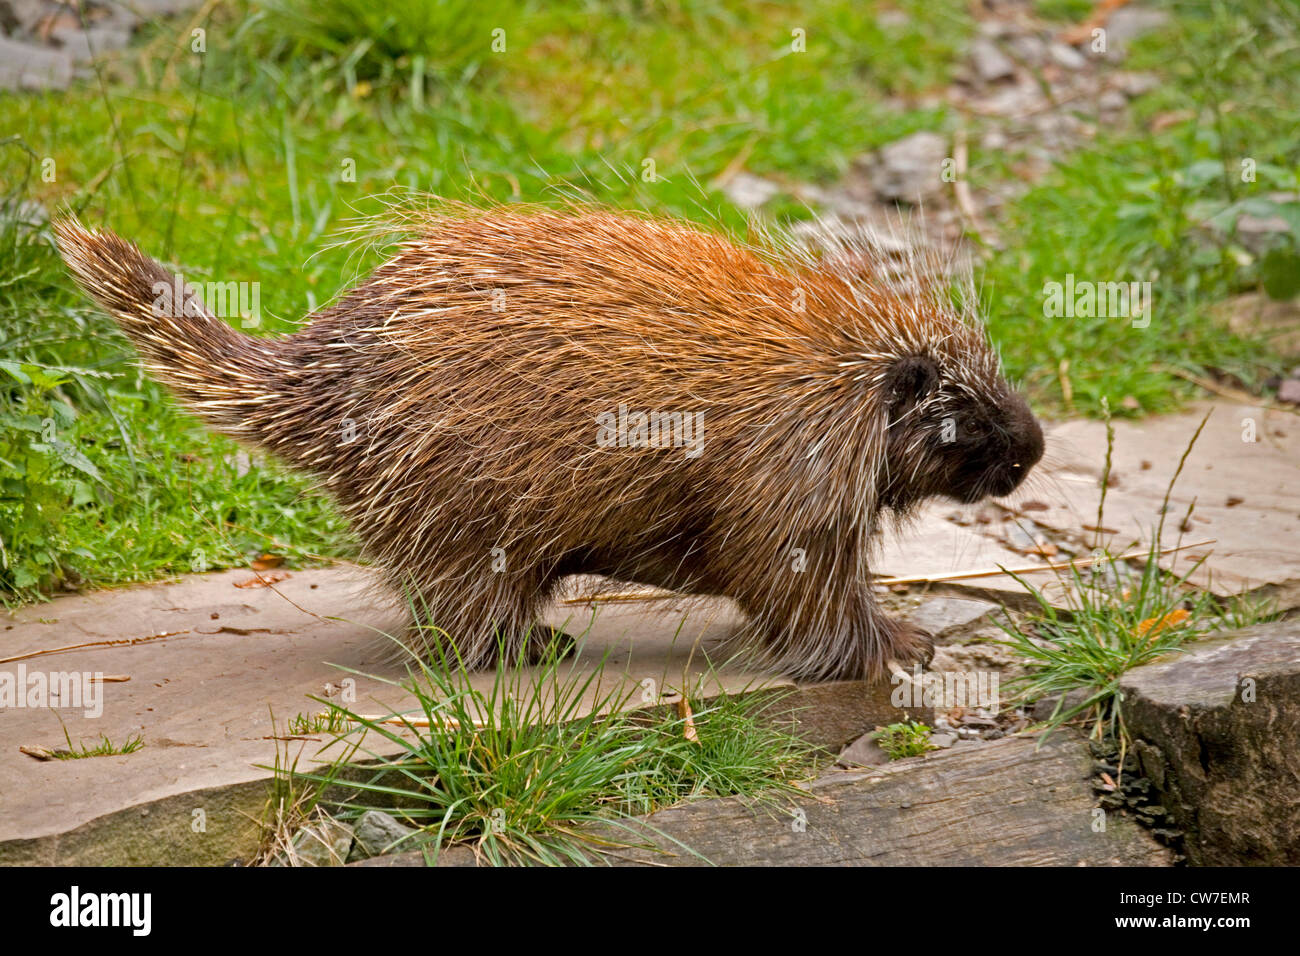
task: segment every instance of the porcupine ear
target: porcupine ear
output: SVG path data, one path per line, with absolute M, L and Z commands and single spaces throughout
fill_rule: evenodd
M 896 360 L 886 374 L 886 384 L 889 390 L 891 411 L 894 417 L 904 413 L 927 397 L 938 387 L 940 375 L 938 364 L 927 355 L 910 355 Z

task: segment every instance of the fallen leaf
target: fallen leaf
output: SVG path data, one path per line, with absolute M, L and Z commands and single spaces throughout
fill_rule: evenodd
M 1187 610 L 1180 608 L 1155 618 L 1150 618 L 1140 622 L 1137 628 L 1137 635 L 1154 637 L 1162 631 L 1176 627 L 1185 622 L 1191 616 Z
M 693 719 L 693 713 L 688 700 L 684 697 L 676 703 L 679 716 L 684 722 L 684 735 L 685 739 L 698 744 L 699 740 L 696 728 Z
M 254 570 L 261 571 L 270 570 L 279 567 L 283 562 L 283 556 L 271 553 L 265 553 L 251 562 L 250 567 Z
M 288 572 L 282 571 L 261 575 L 241 581 L 232 582 L 236 588 L 259 588 L 268 587 L 275 583 L 285 580 L 291 576 Z
M 1168 128 L 1193 119 L 1196 115 L 1194 111 L 1186 109 L 1180 109 L 1156 115 L 1149 123 L 1150 128 L 1153 133 L 1158 133 Z

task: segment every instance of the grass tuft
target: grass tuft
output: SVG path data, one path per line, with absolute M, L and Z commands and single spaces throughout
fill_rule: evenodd
M 387 682 L 415 693 L 420 709 L 377 719 L 321 699 L 349 727 L 321 750 L 336 754 L 325 774 L 291 771 L 295 779 L 324 786 L 340 778 L 343 767 L 362 759 L 366 769 L 345 775 L 356 795 L 333 812 L 348 819 L 371 809 L 383 810 L 422 830 L 421 844 L 432 862 L 444 846 L 469 845 L 486 863 L 559 865 L 596 863 L 602 854 L 634 840 L 625 819 L 695 798 L 744 794 L 770 804 L 795 789 L 793 783 L 809 764 L 812 749 L 766 718 L 777 699 L 772 695 L 718 695 L 693 712 L 680 713 L 677 706 L 628 711 L 629 693 L 621 680 L 606 681 L 602 664 L 585 676 L 558 657 L 553 644 L 534 667 L 518 659 L 497 669 L 487 690 L 478 689 L 454 652 L 417 664 L 405 682 Z M 367 742 L 377 739 L 397 748 L 397 754 L 384 753 Z

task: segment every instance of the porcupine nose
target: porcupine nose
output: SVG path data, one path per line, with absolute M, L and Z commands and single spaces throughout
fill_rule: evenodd
M 997 496 L 1007 495 L 1016 489 L 1042 457 L 1045 443 L 1041 427 L 1022 398 L 1013 394 L 1009 400 L 1006 414 L 1005 433 L 1008 439 L 1002 466 L 992 485 L 992 493 Z

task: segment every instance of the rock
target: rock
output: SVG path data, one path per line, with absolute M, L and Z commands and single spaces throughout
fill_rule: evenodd
M 733 204 L 743 209 L 757 209 L 780 192 L 782 188 L 775 183 L 747 173 L 741 172 L 732 177 L 721 189 Z
M 21 34 L 29 34 L 34 31 L 42 19 L 52 12 L 57 12 L 57 8 L 47 0 L 0 0 L 0 27 L 12 35 Z
M 981 148 L 988 151 L 999 151 L 1007 148 L 1010 142 L 1010 140 L 1005 131 L 996 127 L 992 127 L 985 132 L 981 138 Z
M 909 203 L 917 203 L 940 193 L 945 185 L 941 177 L 943 160 L 948 156 L 947 138 L 933 132 L 921 131 L 883 147 L 878 154 L 872 178 L 872 186 L 881 199 Z
M 1106 24 L 1106 56 L 1111 59 L 1119 59 L 1123 57 L 1130 42 L 1140 36 L 1165 25 L 1169 19 L 1168 14 L 1160 10 L 1128 5 L 1120 8 L 1111 14 Z
M 124 5 L 142 17 L 146 18 L 179 14 L 191 9 L 199 5 L 195 0 L 120 0 Z
M 1015 84 L 999 86 L 977 101 L 980 108 L 985 114 L 1017 118 L 1033 114 L 1047 104 L 1043 91 L 1037 82 L 1028 77 Z
M 1018 34 L 1010 38 L 1011 48 L 1018 59 L 1032 65 L 1041 65 L 1045 60 L 1047 53 L 1047 44 L 1039 36 L 1032 34 Z
M 1300 379 L 1289 378 L 1282 381 L 1278 390 L 1278 399 L 1281 401 L 1296 404 L 1300 404 Z
M 950 748 L 957 742 L 958 738 L 956 734 L 943 733 L 939 734 L 932 734 L 929 741 L 938 749 L 946 749 Z
M 1088 60 L 1079 51 L 1072 46 L 1061 42 L 1052 42 L 1047 49 L 1052 61 L 1062 68 L 1070 70 L 1080 70 L 1086 66 Z
M 388 813 L 372 810 L 366 812 L 359 817 L 353 827 L 354 840 L 348 863 L 389 852 L 397 852 L 413 849 L 414 837 L 419 831 L 403 824 Z
M 1131 671 L 1121 682 L 1127 726 L 1134 739 L 1143 774 L 1160 793 L 1160 802 L 1186 838 L 1185 851 L 1190 862 L 1200 865 L 1300 865 L 1300 772 L 1300 620 L 1257 625 L 1222 638 L 1190 645 L 1187 653 Z
M 1037 114 L 1030 119 L 1044 147 L 1055 150 L 1066 149 L 1073 145 L 1081 135 L 1082 124 L 1078 117 L 1068 113 L 1056 113 L 1047 112 Z
M 934 712 L 919 692 L 911 699 L 904 693 L 910 687 L 894 680 L 871 682 L 835 682 L 800 686 L 793 691 L 782 689 L 772 691 L 776 698 L 771 706 L 765 708 L 766 719 L 786 725 L 811 745 L 833 753 L 838 753 L 877 727 L 910 720 L 933 726 Z
M 1053 695 L 1048 697 L 1040 698 L 1034 705 L 1030 716 L 1036 721 L 1046 721 L 1050 719 L 1056 709 L 1058 703 L 1061 699 L 1059 695 Z M 1080 688 L 1066 693 L 1064 703 L 1061 707 L 1061 714 L 1067 713 L 1087 700 L 1093 692 L 1091 688 Z
M 1146 94 L 1159 86 L 1161 81 L 1157 76 L 1152 73 L 1116 71 L 1108 76 L 1108 85 L 1112 88 L 1118 90 L 1128 97 L 1133 98 Z
M 979 38 L 972 43 L 970 53 L 971 61 L 977 75 L 982 81 L 989 82 L 1015 77 L 1015 65 L 998 47 L 991 39 Z
M 876 22 L 882 29 L 898 29 L 910 27 L 912 22 L 910 17 L 905 11 L 887 8 L 876 12 Z
M 141 16 L 129 8 L 123 3 L 116 0 L 110 0 L 106 8 L 106 16 L 101 23 L 131 30 L 139 26 L 142 21 Z
M 1189 457 L 1171 501 L 1171 513 L 1183 514 L 1194 498 L 1197 502 L 1196 515 L 1210 520 L 1215 543 L 1188 581 L 1221 597 L 1248 592 L 1274 601 L 1280 611 L 1300 604 L 1300 513 L 1293 493 L 1300 476 L 1300 429 L 1291 426 L 1292 415 L 1262 410 L 1257 403 L 1236 404 L 1220 399 L 1211 421 L 1221 423 L 1213 428 L 1207 426 Z M 1111 544 L 1122 539 L 1147 542 L 1167 490 L 1171 467 L 1165 463 L 1178 462 L 1207 407 L 1179 415 L 1115 423 L 1112 466 L 1122 482 L 1107 495 L 1104 525 L 1116 531 Z M 1104 426 L 1074 421 L 1048 426 L 1048 444 L 1055 447 L 1054 473 L 1097 476 L 1108 446 Z M 1062 480 L 1051 496 L 1052 511 L 1034 515 L 1036 522 L 1058 534 L 1080 529 L 1080 516 L 1097 509 L 1096 485 Z M 1161 565 L 1187 574 L 1194 550 L 1161 559 Z M 1243 441 L 1243 421 L 1254 421 L 1257 432 L 1254 443 Z M 1246 496 L 1247 503 L 1231 509 L 1224 506 L 1226 496 Z M 1144 471 L 1139 467 L 1142 460 L 1156 461 L 1155 467 Z
M 996 637 L 975 636 L 968 641 L 963 637 L 959 639 L 964 642 L 943 645 L 937 649 L 930 669 L 942 673 L 959 672 L 966 673 L 984 670 L 997 671 L 1001 674 L 1000 681 L 1004 682 L 1024 670 L 1023 662 L 1011 649 L 1001 642 L 1007 639 L 1005 634 L 999 631 Z
M 1257 243 L 1251 243 L 1250 239 L 1257 236 L 1270 237 L 1276 234 L 1288 234 L 1291 230 L 1290 222 L 1280 216 L 1259 216 L 1242 212 L 1236 219 L 1236 230 L 1238 234 L 1242 234 L 1244 243 L 1256 250 L 1262 251 L 1267 246 Z
M 993 39 L 1006 39 L 1019 33 L 1021 28 L 1009 18 L 1003 17 L 988 18 L 978 22 L 979 35 Z
M 271 866 L 287 866 L 291 865 L 317 867 L 342 866 L 347 861 L 353 841 L 353 830 L 341 821 L 329 819 L 314 822 L 300 829 L 293 838 L 293 862 L 289 861 L 283 853 L 272 861 Z
M 20 90 L 30 90 L 54 88 L 62 89 L 67 87 L 72 77 L 72 60 L 65 52 L 29 45 L 0 37 L 0 89 Z
M 928 600 L 909 615 L 908 619 L 910 623 L 926 631 L 938 639 L 959 628 L 966 626 L 997 609 L 997 605 L 986 601 L 960 599 L 941 597 Z
M 1008 738 L 992 743 L 969 743 L 855 774 L 839 772 L 815 780 L 789 813 L 769 812 L 743 797 L 700 800 L 590 831 L 594 838 L 621 845 L 605 861 L 616 866 L 792 865 L 1031 866 L 1171 865 L 1174 854 L 1131 818 L 1115 814 L 1100 833 L 1088 826 L 1096 801 L 1086 778 L 1090 760 L 1084 743 L 1074 735 L 1061 733 L 1039 746 L 1035 740 Z M 425 866 L 423 855 L 417 852 L 374 858 L 378 866 Z M 472 851 L 454 848 L 440 855 L 438 866 L 474 865 Z
M 131 32 L 128 28 L 113 26 L 92 26 L 84 31 L 78 28 L 62 28 L 52 31 L 51 36 L 58 41 L 63 52 L 70 56 L 75 63 L 88 63 L 95 57 L 111 51 L 123 48 L 129 44 Z
M 1004 536 L 1007 546 L 1014 550 L 1022 552 L 1031 551 L 1038 546 L 1038 537 L 1027 529 L 1021 522 L 1007 524 L 1004 529 Z M 1031 522 L 1028 527 L 1034 527 Z
M 1120 90 L 1107 90 L 1100 95 L 1098 99 L 1098 107 L 1101 112 L 1117 112 L 1124 109 L 1127 105 L 1128 99 Z
M 838 757 L 837 764 L 846 768 L 880 766 L 889 762 L 888 756 L 880 747 L 871 734 L 866 734 L 851 743 Z
M 1238 295 L 1212 307 L 1211 312 L 1233 332 L 1244 337 L 1261 337 L 1266 339 L 1272 348 L 1286 355 L 1300 355 L 1300 304 L 1293 301 L 1280 301 L 1272 299 L 1262 292 L 1250 292 Z

